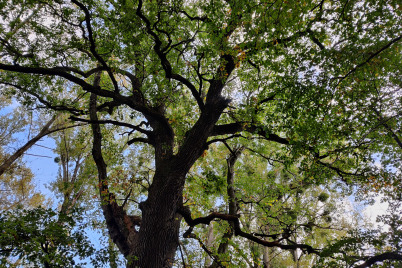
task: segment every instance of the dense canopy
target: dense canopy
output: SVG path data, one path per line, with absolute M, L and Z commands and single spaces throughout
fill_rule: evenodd
M 386 261 L 385 266 L 402 259 L 400 218 L 401 184 L 401 70 L 402 7 L 399 1 L 355 0 L 278 1 L 268 0 L 209 1 L 76 0 L 0 0 L 0 94 L 52 118 L 41 133 L 56 135 L 61 173 L 54 187 L 64 197 L 60 212 L 69 215 L 74 207 L 92 207 L 91 198 L 98 201 L 109 236 L 125 259 L 127 267 L 304 267 L 366 267 Z M 348 197 L 352 194 L 356 199 L 369 200 L 377 194 L 387 200 L 393 212 L 381 220 L 390 226 L 386 231 L 363 228 L 359 218 L 348 211 Z M 47 129 L 56 121 L 57 127 Z

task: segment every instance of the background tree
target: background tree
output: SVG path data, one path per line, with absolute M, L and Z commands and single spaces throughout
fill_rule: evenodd
M 359 219 L 354 213 L 347 199 L 349 191 L 343 190 L 336 184 L 328 185 L 324 188 L 307 182 L 300 176 L 297 168 L 286 168 L 279 162 L 275 162 L 268 157 L 246 147 L 238 159 L 240 163 L 227 174 L 228 168 L 220 168 L 227 165 L 222 159 L 222 154 L 228 153 L 227 162 L 231 159 L 231 154 L 236 152 L 227 142 L 227 147 L 222 145 L 215 149 L 216 154 L 203 159 L 194 171 L 190 173 L 189 183 L 185 190 L 185 204 L 192 206 L 195 216 L 209 213 L 212 207 L 214 212 L 230 214 L 230 210 L 235 211 L 234 215 L 241 215 L 240 220 L 243 230 L 267 241 L 279 240 L 286 244 L 304 243 L 317 248 L 324 248 L 335 240 L 343 238 L 358 223 Z M 286 251 L 273 249 L 267 250 L 252 241 L 245 243 L 233 236 L 235 227 L 229 225 L 224 221 L 218 221 L 206 228 L 201 227 L 193 229 L 200 244 L 191 246 L 196 249 L 191 254 L 185 254 L 185 264 L 190 265 L 196 265 L 204 262 L 199 250 L 200 246 L 206 251 L 205 267 L 211 265 L 211 261 L 215 260 L 211 267 L 219 267 L 219 265 L 231 265 L 235 267 L 302 267 L 312 267 L 317 261 L 316 256 L 307 255 L 305 251 L 299 250 Z M 190 244 L 185 239 L 182 244 Z M 178 259 L 177 263 L 178 267 L 182 261 Z M 238 254 L 228 254 L 234 251 Z
M 0 173 L 0 210 L 6 211 L 20 207 L 31 208 L 44 203 L 44 196 L 36 191 L 33 181 L 33 175 L 31 171 L 21 159 L 18 161 L 13 161 L 8 164 L 6 169 L 2 170 Z M 2 168 L 4 163 L 11 158 L 9 152 L 14 149 L 11 144 L 15 143 L 17 139 L 15 135 L 22 132 L 27 125 L 26 114 L 22 109 L 16 108 L 8 113 L 4 113 L 0 115 L 0 164 Z M 3 109 L 11 104 L 11 100 L 0 94 L 0 109 Z
M 94 165 L 90 156 L 89 148 L 85 149 L 84 134 L 89 128 L 83 128 L 75 132 L 70 125 L 62 126 L 64 120 L 60 115 L 57 120 L 52 119 L 59 132 L 51 136 L 60 141 L 56 149 L 57 153 L 62 156 L 62 171 L 57 179 L 53 184 L 53 192 L 61 198 L 46 201 L 43 194 L 38 193 L 33 182 L 33 173 L 20 159 L 9 165 L 1 177 L 0 243 L 0 263 L 5 267 L 18 267 L 28 265 L 32 265 L 48 267 L 60 266 L 73 267 L 85 267 L 91 263 L 93 266 L 100 267 L 106 263 L 110 258 L 104 255 L 109 251 L 113 254 L 113 250 L 95 249 L 88 238 L 91 222 L 95 218 L 91 214 L 94 206 L 89 205 L 96 188 L 95 176 L 85 176 L 93 173 Z M 13 137 L 20 132 L 26 131 L 24 120 L 27 113 L 17 112 L 23 107 L 19 106 L 13 112 L 13 116 L 7 114 L 1 117 L 4 135 L 2 140 L 7 146 L 12 148 L 18 144 Z M 85 219 L 82 215 L 88 215 Z M 12 120 L 17 118 L 21 120 Z
M 286 182 L 277 201 L 292 196 L 290 203 L 285 203 L 281 213 L 290 222 L 284 222 L 278 230 L 270 229 L 267 240 L 252 231 L 252 225 L 244 224 L 242 215 L 217 212 L 193 211 L 185 204 L 184 191 L 191 182 L 189 173 L 198 168 L 197 160 L 207 158 L 215 143 L 233 140 L 239 145 L 255 141 L 249 147 L 258 154 L 279 162 L 286 169 L 296 167 L 303 184 L 328 187 L 338 180 L 350 186 L 369 185 L 398 191 L 400 170 L 398 141 L 390 130 L 384 138 L 385 117 L 394 128 L 400 129 L 400 71 L 401 9 L 397 1 L 263 1 L 98 1 L 90 0 L 52 1 L 16 1 L 0 1 L 1 89 L 31 105 L 69 112 L 72 120 L 89 123 L 92 127 L 92 154 L 97 168 L 99 197 L 110 237 L 128 261 L 127 267 L 172 267 L 178 247 L 181 222 L 188 224 L 184 236 L 199 240 L 193 231 L 199 224 L 209 224 L 213 221 L 225 221 L 239 239 L 278 249 L 321 255 L 322 251 L 303 237 L 305 243 L 292 241 L 292 228 L 310 227 L 308 219 L 313 213 L 302 207 L 295 211 L 303 222 L 292 222 L 292 213 L 284 213 L 287 204 L 298 209 L 297 196 L 292 195 L 292 177 L 282 177 Z M 128 147 L 133 147 L 137 174 L 148 174 L 150 178 L 119 175 L 116 163 L 108 164 L 111 155 L 121 160 L 121 173 L 130 174 L 131 165 L 124 162 Z M 112 141 L 107 135 L 122 134 L 128 146 L 111 147 Z M 206 185 L 219 186 L 219 174 L 206 174 Z M 144 193 L 123 188 L 129 181 L 143 186 Z M 151 153 L 150 165 L 144 165 L 137 151 Z M 383 155 L 381 169 L 375 165 L 375 153 Z M 261 176 L 261 182 L 269 185 L 269 176 Z M 235 198 L 250 200 L 249 195 Z M 243 242 L 236 248 L 240 249 L 249 242 Z M 116 188 L 110 183 L 116 178 Z M 277 237 L 273 231 L 282 231 Z M 109 125 L 114 125 L 112 134 Z
M 0 199 L 0 223 L 1 227 L 0 240 L 1 247 L 0 254 L 0 263 L 5 267 L 18 267 L 22 265 L 41 265 L 47 267 L 59 265 L 74 267 L 83 266 L 91 260 L 94 266 L 100 267 L 108 258 L 102 257 L 107 250 L 96 251 L 89 241 L 86 233 L 89 229 L 90 217 L 83 219 L 82 214 L 84 209 L 79 209 L 83 191 L 82 182 L 78 176 L 82 174 L 81 168 L 83 155 L 89 156 L 89 149 L 83 150 L 82 146 L 75 147 L 67 145 L 55 149 L 65 157 L 64 166 L 67 170 L 61 174 L 60 179 L 64 184 L 54 188 L 56 194 L 64 193 L 60 199 L 49 200 L 35 188 L 34 175 L 21 158 L 32 146 L 43 146 L 35 143 L 48 134 L 60 132 L 61 133 L 51 135 L 56 138 L 62 136 L 65 143 L 75 138 L 79 142 L 79 135 L 74 136 L 72 127 L 77 125 L 66 124 L 65 116 L 61 114 L 48 120 L 45 116 L 28 110 L 20 104 L 4 95 L 0 95 L 2 101 L 0 105 L 1 156 L 0 160 L 2 171 L 0 183 L 1 188 Z M 94 186 L 96 176 L 92 176 L 91 184 L 84 183 L 85 188 Z M 72 172 L 68 172 L 72 162 L 77 164 Z M 23 139 L 28 132 L 28 143 Z M 50 208 L 57 207 L 59 201 L 61 201 L 59 209 Z M 90 211 L 91 207 L 85 206 L 86 211 Z M 48 121 L 42 128 L 42 121 Z M 38 127 L 40 128 L 39 134 L 35 134 Z M 92 195 L 87 191 L 87 197 Z M 86 177 L 87 182 L 91 177 Z M 35 136 L 31 140 L 30 136 Z

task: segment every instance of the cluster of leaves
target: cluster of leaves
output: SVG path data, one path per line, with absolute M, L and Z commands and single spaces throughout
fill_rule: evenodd
M 33 175 L 31 171 L 25 164 L 21 162 L 17 162 L 11 166 L 12 167 L 0 176 L 0 210 L 5 211 L 10 209 L 14 209 L 18 206 L 27 207 L 25 208 L 34 207 L 43 203 L 46 198 L 41 194 L 36 191 L 35 186 L 33 179 Z M 0 151 L 0 163 L 7 155 L 3 156 Z
M 46 209 L 40 207 L 28 210 L 24 209 L 18 209 L 11 211 L 1 212 L 0 219 L 0 242 L 1 248 L 0 253 L 2 266 L 14 262 L 18 265 L 31 265 L 49 267 L 63 266 L 64 267 L 86 267 L 87 261 L 85 259 L 93 255 L 95 251 L 94 247 L 88 242 L 88 238 L 85 232 L 85 226 L 81 225 L 82 217 L 82 210 L 74 209 L 70 215 L 61 214 L 51 209 Z

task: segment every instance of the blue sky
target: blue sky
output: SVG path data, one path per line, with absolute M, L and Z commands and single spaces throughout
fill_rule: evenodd
M 52 182 L 56 180 L 58 172 L 58 164 L 54 162 L 54 158 L 57 156 L 50 148 L 55 149 L 55 144 L 54 140 L 48 137 L 44 137 L 35 145 L 31 147 L 23 157 L 23 161 L 29 166 L 34 174 L 34 180 L 36 188 L 39 192 L 45 195 L 45 196 L 54 200 L 53 205 L 57 206 L 57 202 L 56 197 L 53 192 L 48 189 L 47 185 Z

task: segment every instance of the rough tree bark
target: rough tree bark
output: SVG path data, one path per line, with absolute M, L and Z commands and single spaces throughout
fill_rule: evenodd
M 151 187 L 150 187 L 147 200 L 141 204 L 142 216 L 141 226 L 135 242 L 129 255 L 133 262 L 126 267 L 171 267 L 173 263 L 176 250 L 179 244 L 179 234 L 180 222 L 182 217 L 178 212 L 182 206 L 182 193 L 184 186 L 186 174 L 194 163 L 201 155 L 205 148 L 205 144 L 207 139 L 212 132 L 214 126 L 224 108 L 224 105 L 219 105 L 201 115 L 200 119 L 189 134 L 184 144 L 177 155 L 173 155 L 173 137 L 168 132 L 155 138 L 155 144 L 156 170 Z M 151 125 L 155 124 L 154 129 L 159 128 L 158 123 L 151 121 Z M 221 106 L 220 110 L 215 108 Z
M 155 108 L 153 116 L 147 118 L 154 131 L 148 137 L 155 150 L 155 174 L 148 192 L 148 199 L 139 205 L 142 212 L 142 217 L 127 215 L 123 207 L 117 204 L 113 195 L 108 189 L 107 166 L 102 155 L 102 136 L 97 113 L 97 94 L 91 94 L 90 101 L 90 117 L 93 133 L 93 145 L 92 154 L 98 169 L 100 195 L 102 200 L 102 207 L 109 233 L 113 241 L 128 260 L 127 267 L 172 267 L 176 251 L 179 244 L 179 230 L 182 217 L 178 212 L 182 207 L 182 192 L 184 187 L 186 174 L 205 149 L 207 139 L 212 135 L 216 123 L 229 101 L 220 95 L 224 85 L 219 79 L 211 83 L 211 88 L 207 97 L 207 103 L 199 119 L 194 126 L 188 133 L 186 138 L 178 153 L 173 155 L 174 133 L 163 114 L 163 107 Z M 98 87 L 101 73 L 94 78 L 94 87 Z M 235 65 L 231 61 L 231 71 Z M 139 225 L 139 231 L 134 227 Z M 160 117 L 154 116 L 159 113 Z

